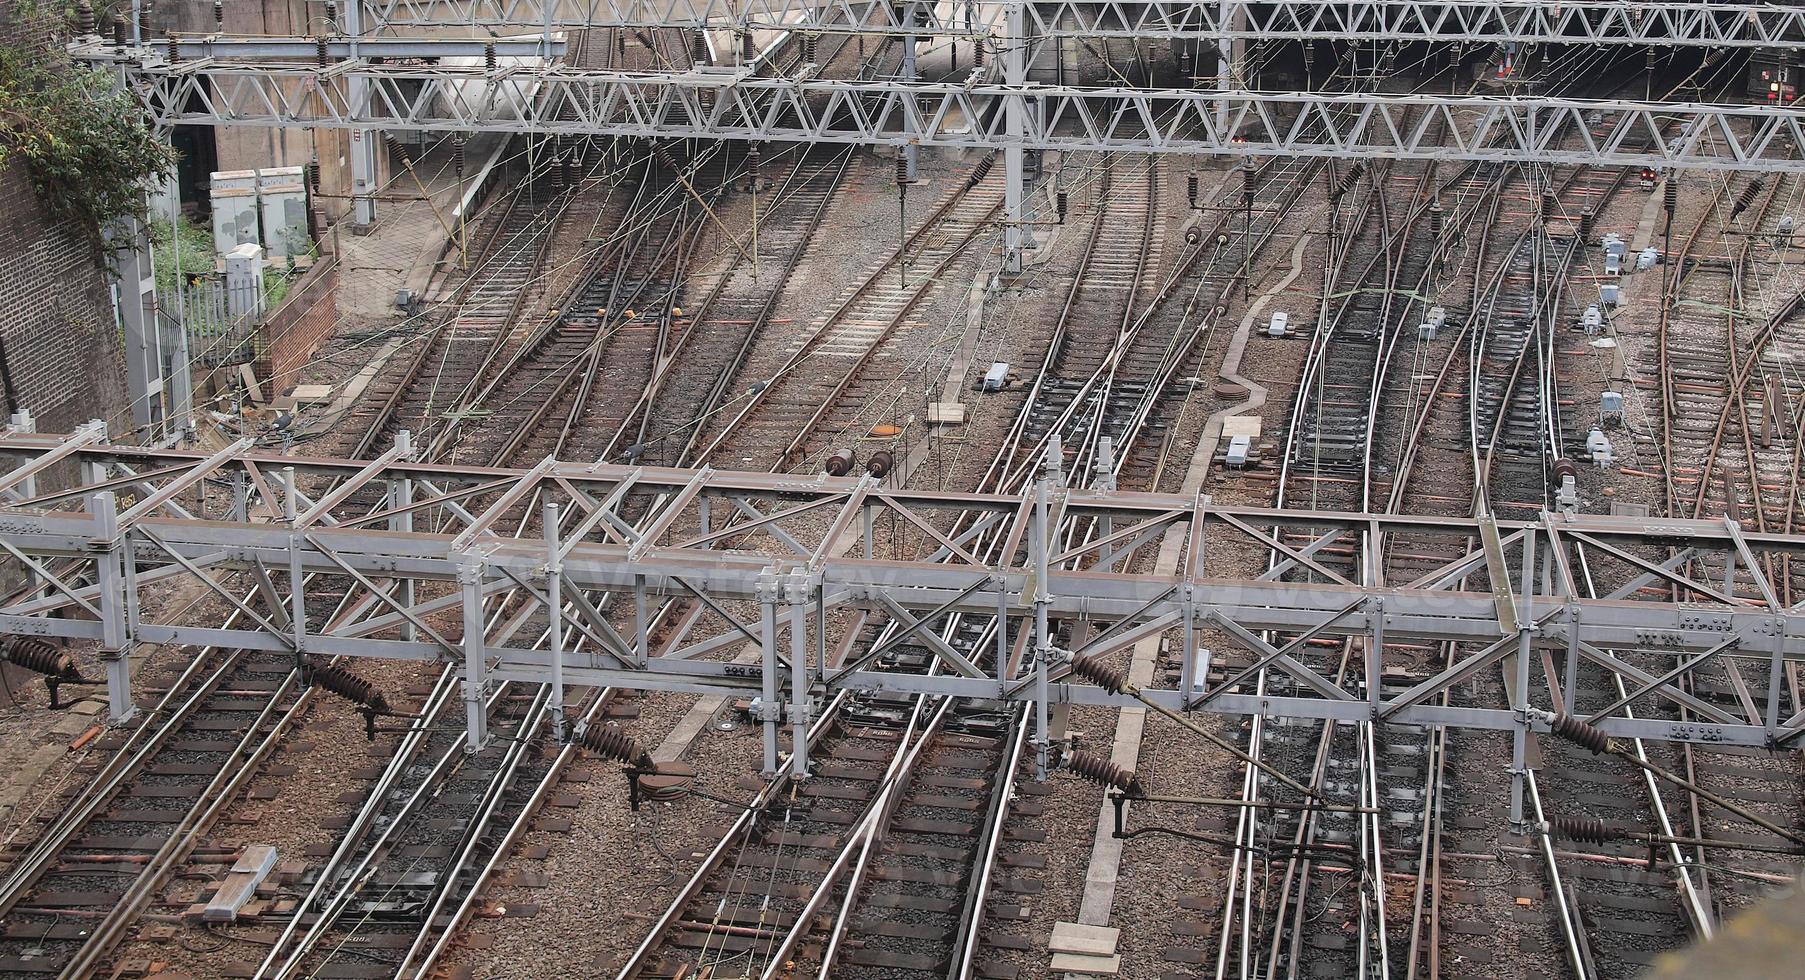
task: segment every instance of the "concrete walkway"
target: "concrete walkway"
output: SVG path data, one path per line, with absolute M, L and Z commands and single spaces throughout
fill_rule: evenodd
M 419 296 L 428 285 L 458 225 L 458 211 L 463 202 L 473 196 L 487 167 L 496 162 L 506 143 L 503 136 L 490 135 L 472 140 L 466 147 L 466 179 L 460 183 L 456 175 L 449 140 L 416 159 L 411 173 L 395 161 L 395 174 L 381 192 L 377 205 L 377 220 L 368 235 L 353 235 L 348 219 L 333 226 L 340 261 L 339 316 L 351 320 L 372 320 L 394 315 L 397 291 L 406 287 Z
M 1181 493 L 1192 496 L 1202 491 L 1227 418 L 1259 409 L 1265 402 L 1266 388 L 1238 373 L 1249 336 L 1265 307 L 1302 275 L 1309 237 L 1300 237 L 1293 250 L 1289 274 L 1265 290 L 1242 317 L 1219 372 L 1221 378 L 1242 386 L 1250 393 L 1245 401 L 1212 414 L 1187 467 Z M 1124 842 L 1113 837 L 1114 805 L 1106 800 L 1099 810 L 1078 921 L 1086 926 L 1109 925 L 1122 859 Z M 1146 723 L 1146 708 L 1131 707 L 1120 710 L 1110 761 L 1131 771 L 1137 767 Z M 1138 687 L 1148 685 L 1152 680 L 1161 639 L 1157 633 L 1134 645 L 1131 656 L 1129 681 Z M 1168 576 L 1175 574 L 1189 535 L 1188 527 L 1174 525 L 1162 536 L 1154 574 Z

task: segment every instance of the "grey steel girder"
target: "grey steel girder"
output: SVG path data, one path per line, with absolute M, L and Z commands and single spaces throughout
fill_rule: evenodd
M 1782 4 L 1589 1 L 1554 4 L 1531 0 L 1457 0 L 1431 3 L 1414 0 L 1281 0 L 1269 3 L 1102 0 L 1024 4 L 1024 17 L 1033 35 L 1155 39 L 1444 41 L 1477 44 L 1607 44 L 1728 47 L 1781 45 L 1805 36 L 1805 8 Z M 993 0 L 953 3 L 874 3 L 857 0 L 377 0 L 369 6 L 376 26 L 392 29 L 465 26 L 536 31 L 549 22 L 553 27 L 672 27 L 726 29 L 784 29 L 962 35 L 998 22 L 1009 3 Z
M 174 39 L 178 63 L 204 59 L 229 61 L 288 60 L 316 62 L 320 52 L 319 40 L 313 37 L 209 34 L 182 34 L 145 40 L 142 48 L 119 48 L 103 38 L 85 37 L 67 47 L 76 58 L 100 63 L 129 55 L 135 58 L 155 52 L 167 60 L 170 41 Z M 326 56 L 335 63 L 350 58 L 432 59 L 451 57 L 480 59 L 492 53 L 498 58 L 552 59 L 564 56 L 567 47 L 561 32 L 548 40 L 543 35 L 517 38 L 453 37 L 439 36 L 415 38 L 338 36 L 325 39 Z
M 1001 618 L 1008 636 L 1025 639 L 1040 604 L 1051 619 L 1099 624 L 1085 652 L 1111 656 L 1147 635 L 1215 635 L 1218 653 L 1239 645 L 1298 681 L 1295 689 L 1257 698 L 1224 676 L 1196 673 L 1196 688 L 1153 691 L 1162 705 L 1212 712 L 1523 729 L 1539 722 L 1470 682 L 1524 643 L 1621 675 L 1636 698 L 1575 706 L 1613 735 L 1752 745 L 1783 744 L 1805 723 L 1783 686 L 1771 682 L 1757 717 L 1700 705 L 1677 681 L 1732 660 L 1772 667 L 1805 660 L 1805 609 L 1780 606 L 1761 572 L 1805 557 L 1805 536 L 1741 532 L 1722 521 L 1673 521 L 1545 514 L 1539 522 L 1500 521 L 1493 557 L 1475 562 L 1462 545 L 1484 536 L 1480 521 L 1214 506 L 1204 497 L 1030 486 L 1015 495 L 881 489 L 868 479 L 552 462 L 521 470 L 417 464 L 398 451 L 371 462 L 282 457 L 236 445 L 210 454 L 98 444 L 87 430 L 63 437 L 15 430 L 0 437 L 0 454 L 26 469 L 47 455 L 81 464 L 74 484 L 0 506 L 0 562 L 29 584 L 0 604 L 0 633 L 101 642 L 111 667 L 140 642 L 461 663 L 472 687 L 497 679 L 733 694 L 763 692 L 771 671 L 793 721 L 809 698 L 847 688 L 1035 701 L 1034 669 L 1015 659 L 1001 672 L 979 652 L 910 640 L 957 669 L 938 677 L 885 670 L 850 652 L 845 623 L 875 617 L 913 630 L 952 615 Z M 1300 553 L 1329 535 L 1355 549 L 1362 540 L 1446 541 L 1445 559 L 1413 554 L 1368 556 L 1377 584 L 1243 578 L 1208 566 L 1204 553 Z M 1601 585 L 1662 569 L 1665 588 L 1616 599 L 1576 598 L 1556 574 L 1501 619 L 1492 576 L 1537 581 L 1533 565 L 1560 565 L 1580 549 Z M 1314 667 L 1302 639 L 1283 649 L 1253 635 L 1310 639 L 1383 636 L 1383 666 L 1409 687 L 1375 693 L 1368 677 L 1337 682 Z M 239 610 L 229 625 L 199 624 L 137 601 L 143 587 L 195 581 Z M 1106 519 L 1123 531 L 1045 558 L 1037 538 L 1049 500 L 1066 520 Z M 1163 535 L 1143 532 L 1183 525 L 1189 542 L 1173 575 L 1127 574 L 1096 567 L 1104 552 L 1128 548 L 1127 567 L 1147 566 Z M 995 520 L 1003 546 L 987 564 L 957 547 L 916 559 L 975 520 Z M 315 573 L 348 592 L 344 615 L 313 623 L 293 587 Z M 1090 704 L 1128 704 L 1057 669 L 1048 677 L 1046 700 Z M 529 602 L 515 628 L 487 639 L 467 633 L 509 591 Z M 727 662 L 748 645 L 775 644 L 776 630 L 756 628 L 759 607 L 812 641 L 771 647 L 765 662 Z M 1413 666 L 1399 645 L 1453 641 L 1466 653 L 1444 671 Z M 576 519 L 568 536 L 505 533 L 550 503 Z M 307 491 L 343 480 L 405 488 L 371 512 L 343 493 Z M 1621 710 L 1636 700 L 1692 707 L 1696 721 Z M 662 611 L 686 623 L 663 647 L 645 641 Z M 517 626 L 556 607 L 560 643 Z M 1528 689 L 1529 708 L 1561 703 L 1554 675 Z M 873 541 L 919 539 L 897 557 Z M 1654 563 L 1677 550 L 1697 557 L 1671 568 Z M 572 604 L 547 599 L 551 576 Z M 841 553 L 827 538 L 862 542 Z M 895 525 L 881 537 L 859 529 Z
M 1181 153 L 1540 162 L 1565 165 L 1805 171 L 1805 159 L 1790 148 L 1805 143 L 1805 107 L 1647 102 L 1559 98 L 1357 93 L 1297 93 L 1008 85 L 989 80 L 990 65 L 969 84 L 759 76 L 749 69 L 710 66 L 682 71 L 621 72 L 537 66 L 470 67 L 344 63 L 327 68 L 296 65 L 150 61 L 120 64 L 157 124 L 390 129 L 842 143 L 987 149 L 1026 148 Z M 1013 104 L 1021 113 L 992 111 Z

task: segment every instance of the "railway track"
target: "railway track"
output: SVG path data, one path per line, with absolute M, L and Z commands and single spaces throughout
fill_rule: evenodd
M 0 892 L 0 974 L 87 976 L 98 970 L 167 881 L 171 870 L 196 852 L 210 828 L 272 750 L 306 712 L 311 690 L 300 681 L 292 655 L 206 650 L 195 656 L 170 690 L 145 710 L 145 722 L 127 732 L 121 745 L 32 840 L 7 855 L 7 871 Z
M 985 181 L 977 171 L 946 194 L 903 243 L 861 279 L 834 298 L 833 305 L 772 362 L 748 364 L 761 377 L 740 386 L 749 392 L 732 412 L 722 412 L 721 422 L 695 457 L 697 462 L 732 462 L 779 469 L 816 457 L 822 439 L 856 438 L 872 425 L 892 418 L 884 399 L 866 397 L 902 373 L 904 359 L 894 353 L 899 333 L 922 328 L 911 316 L 949 267 L 989 229 L 1002 204 L 1000 181 Z M 777 447 L 775 467 L 760 459 L 765 447 Z M 756 453 L 734 459 L 727 447 L 731 444 Z

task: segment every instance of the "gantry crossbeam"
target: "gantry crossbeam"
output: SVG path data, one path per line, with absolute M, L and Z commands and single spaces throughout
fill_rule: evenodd
M 1331 40 L 1437 41 L 1476 44 L 1601 44 L 1727 47 L 1774 46 L 1805 38 L 1805 8 L 1781 4 L 1588 1 L 1554 4 L 1530 0 L 1457 0 L 1431 3 L 1414 0 L 1282 0 L 1270 3 L 1103 0 L 1096 2 L 1054 2 L 1025 4 L 1025 18 L 1032 36 L 1260 41 Z M 374 24 L 388 29 L 470 26 L 532 30 L 542 27 L 671 27 L 724 29 L 792 29 L 962 35 L 985 31 L 1009 4 L 998 0 L 944 3 L 872 3 L 859 0 L 381 0 L 371 5 Z
M 1805 107 L 1702 104 L 1556 98 L 1176 90 L 999 84 L 984 74 L 969 84 L 764 77 L 729 67 L 667 72 L 594 71 L 560 67 L 516 66 L 499 69 L 345 63 L 324 69 L 286 64 L 148 61 L 126 69 L 156 124 L 455 131 L 935 146 L 974 150 L 1022 148 L 1335 157 L 1539 162 L 1566 165 L 1800 171 L 1805 162 L 1791 147 L 1805 143 Z M 1005 106 L 1021 105 L 1020 135 L 1012 134 Z
M 1546 515 L 1536 522 L 1508 522 L 1215 507 L 1204 497 L 1063 489 L 1043 481 L 1016 496 L 890 489 L 876 480 L 553 462 L 523 470 L 412 464 L 404 447 L 370 463 L 283 457 L 235 446 L 209 454 L 104 445 L 90 429 L 65 437 L 8 432 L 0 448 L 34 478 L 48 455 L 81 464 L 75 485 L 50 493 L 16 493 L 0 511 L 0 566 L 28 584 L 0 604 L 0 633 L 101 642 L 117 716 L 130 711 L 127 655 L 136 643 L 200 645 L 421 661 L 460 661 L 473 691 L 498 679 L 765 696 L 773 724 L 839 688 L 997 699 L 1124 705 L 1125 699 L 1069 677 L 1035 620 L 1092 626 L 1080 652 L 1111 657 L 1146 636 L 1173 635 L 1181 673 L 1149 695 L 1166 707 L 1230 714 L 1456 725 L 1522 732 L 1539 723 L 1523 706 L 1594 714 L 1606 732 L 1656 739 L 1774 745 L 1805 732 L 1805 714 L 1780 682 L 1784 662 L 1805 660 L 1805 608 L 1784 606 L 1771 587 L 1777 572 L 1805 556 L 1805 536 L 1745 533 L 1727 523 Z M 887 624 L 946 669 L 932 675 L 887 669 L 857 642 L 865 626 Z M 240 610 L 234 625 L 192 621 L 182 605 L 140 602 L 149 586 L 196 582 Z M 1749 712 L 1697 699 L 1679 679 L 1738 664 L 1757 671 Z M 1380 653 L 1339 681 L 1307 643 L 1272 644 L 1307 634 L 1316 641 L 1358 636 Z M 1643 708 L 1576 702 L 1573 670 L 1616 672 Z M 1517 688 L 1471 683 L 1516 654 L 1540 649 L 1564 665 L 1522 674 Z M 952 615 L 1002 623 L 976 647 L 935 636 Z M 1281 571 L 1252 579 L 1214 568 L 1205 553 L 1232 547 L 1238 567 L 1267 553 Z M 296 594 L 309 575 L 323 576 L 342 611 L 325 620 Z M 1175 574 L 1137 574 L 1169 532 L 1186 542 Z M 1290 686 L 1256 695 L 1238 682 L 1255 659 L 1287 676 Z M 1321 562 L 1333 550 L 1350 549 L 1378 578 L 1357 584 Z M 1055 554 L 1042 536 L 1060 524 L 1112 528 Z M 1583 553 L 1591 581 L 1620 591 L 1604 600 L 1580 595 L 1568 571 Z M 1461 651 L 1444 670 L 1403 651 L 1446 642 Z M 984 562 L 964 546 L 981 521 L 1000 544 Z M 506 628 L 481 635 L 459 625 L 487 622 L 510 594 Z M 800 662 L 777 633 L 803 628 Z M 1646 710 L 1649 703 L 1684 707 L 1692 716 Z M 381 488 L 383 505 L 353 504 Z

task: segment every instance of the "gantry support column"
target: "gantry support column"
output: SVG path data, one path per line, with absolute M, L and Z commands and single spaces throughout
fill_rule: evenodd
M 809 572 L 800 568 L 792 571 L 786 583 L 786 598 L 789 608 L 791 690 L 786 712 L 791 728 L 792 742 L 790 773 L 795 779 L 808 776 L 807 734 L 810 720 L 808 696 L 809 680 L 807 671 L 808 653 L 808 620 L 815 593 Z
M 350 133 L 349 150 L 353 186 L 352 228 L 354 234 L 366 234 L 376 220 L 375 195 L 378 184 L 377 152 L 382 140 L 375 130 L 355 129 Z M 363 0 L 347 0 L 344 4 L 344 32 L 350 45 L 350 60 L 357 61 L 360 57 L 357 46 L 363 31 Z M 350 82 L 350 94 L 353 105 L 362 105 L 368 99 L 368 84 L 354 75 Z
M 753 714 L 762 727 L 763 773 L 766 777 L 776 776 L 778 769 L 778 727 L 782 717 L 777 688 L 779 661 L 777 649 L 778 610 L 781 588 L 775 568 L 767 568 L 761 573 L 756 589 L 761 611 L 761 685 L 759 710 Z
M 388 530 L 399 533 L 411 533 L 414 529 L 412 506 L 414 491 L 413 480 L 404 476 L 391 479 L 388 485 L 388 506 L 391 512 L 388 522 Z M 416 581 L 411 578 L 404 578 L 400 584 L 400 600 L 403 605 L 410 608 L 416 604 Z M 411 430 L 403 429 L 397 433 L 394 445 L 405 454 L 406 459 L 414 458 Z M 418 640 L 418 626 L 410 620 L 402 628 L 402 636 L 409 641 Z
M 133 219 L 118 223 L 108 234 L 113 260 L 116 311 L 123 337 L 129 402 L 135 434 L 141 439 L 154 442 L 161 435 L 164 422 L 163 398 L 165 391 L 161 337 L 157 324 L 157 302 L 153 264 L 146 227 Z
M 1061 440 L 1055 435 L 1049 439 L 1040 476 L 1036 481 L 1030 545 L 1034 574 L 1034 606 L 1035 736 L 1037 779 L 1045 780 L 1051 761 L 1050 674 L 1054 652 L 1053 636 L 1049 614 L 1052 598 L 1048 588 L 1052 528 L 1049 514 L 1053 487 L 1062 483 L 1061 470 L 1063 455 Z
M 549 705 L 555 741 L 562 746 L 566 740 L 563 669 L 564 663 L 562 605 L 562 573 L 560 529 L 560 506 L 554 501 L 545 501 L 542 512 L 542 526 L 547 550 L 546 583 L 548 627 L 548 644 L 551 661 L 551 676 Z
M 1004 272 L 1015 275 L 1022 271 L 1026 234 L 1023 212 L 1025 195 L 1024 180 L 1024 149 L 1022 142 L 1025 137 L 1027 118 L 1026 96 L 1019 94 L 1027 79 L 1026 28 L 1023 4 L 1013 4 L 1005 11 L 1005 33 L 1003 42 L 1004 82 L 1015 91 L 1007 96 L 1004 107 L 1006 132 L 1011 141 L 1003 148 L 1005 183 L 1005 245 Z
M 116 498 L 110 490 L 90 496 L 89 504 L 98 524 L 94 548 L 103 552 L 98 563 L 102 628 L 101 658 L 106 669 L 109 722 L 116 725 L 130 721 L 137 711 L 130 691 L 130 672 L 131 632 L 129 628 L 128 594 L 119 530 Z
M 917 58 L 918 36 L 906 33 L 901 39 L 901 54 L 900 77 L 907 82 L 919 81 Z M 919 180 L 919 147 L 913 141 L 899 148 L 902 162 L 898 173 L 905 183 L 912 184 Z M 912 0 L 902 8 L 903 25 L 912 28 L 918 21 L 917 5 Z M 914 134 L 913 120 L 905 117 L 904 124 L 905 132 Z M 906 226 L 902 232 L 906 236 Z
M 466 751 L 474 753 L 483 749 L 488 739 L 486 711 L 486 653 L 484 629 L 484 611 L 482 590 L 483 562 L 478 558 L 469 558 L 459 566 L 458 577 L 462 595 L 464 662 L 462 680 L 462 691 L 466 709 Z

